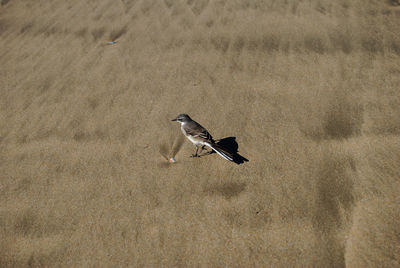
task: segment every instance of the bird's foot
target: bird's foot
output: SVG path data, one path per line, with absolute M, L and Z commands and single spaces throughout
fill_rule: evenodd
M 197 154 L 193 154 L 193 155 L 190 156 L 192 157 L 199 157 L 201 156 Z

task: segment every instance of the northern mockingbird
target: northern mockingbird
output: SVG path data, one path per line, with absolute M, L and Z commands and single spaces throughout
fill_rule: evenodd
M 203 127 L 195 121 L 190 118 L 187 114 L 181 114 L 171 121 L 178 121 L 181 125 L 181 129 L 183 133 L 196 147 L 196 153 L 191 156 L 194 157 L 199 157 L 198 152 L 200 145 L 202 150 L 204 150 L 205 146 L 209 147 L 221 156 L 227 160 L 233 161 L 233 155 L 227 151 L 217 144 L 216 144 L 214 140 L 208 131 Z

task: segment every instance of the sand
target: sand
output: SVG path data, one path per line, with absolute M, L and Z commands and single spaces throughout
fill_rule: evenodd
M 400 9 L 387 1 L 340 0 L 273 1 L 145 0 L 58 1 L 2 0 L 0 11 L 0 267 L 391 267 L 400 267 L 400 140 Z M 170 120 L 185 112 L 209 130 L 216 140 L 235 136 L 239 153 L 250 161 L 238 166 L 214 154 L 192 159 L 195 148 L 188 140 L 183 140 L 179 125 Z M 166 160 L 174 155 L 177 163 L 171 164 Z

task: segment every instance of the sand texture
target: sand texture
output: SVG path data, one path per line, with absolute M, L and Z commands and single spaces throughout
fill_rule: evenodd
M 0 9 L 0 267 L 400 267 L 400 8 L 396 1 L 374 0 L 264 0 L 36 0 L 1 0 Z M 250 161 L 239 165 L 229 162 L 215 153 L 192 159 L 195 148 L 181 133 L 179 124 L 170 121 L 181 113 L 186 113 L 206 128 L 217 139 L 237 141 L 239 153 Z M 173 155 L 177 163 L 167 163 Z

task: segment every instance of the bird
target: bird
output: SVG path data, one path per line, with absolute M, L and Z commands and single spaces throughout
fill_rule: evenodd
M 185 114 L 180 114 L 175 118 L 170 121 L 175 121 L 181 123 L 181 130 L 184 135 L 196 146 L 196 152 L 191 157 L 200 157 L 198 152 L 200 146 L 202 152 L 206 146 L 210 148 L 225 159 L 229 161 L 233 161 L 233 155 L 215 142 L 215 141 L 209 132 L 197 122 L 191 119 L 189 115 Z

